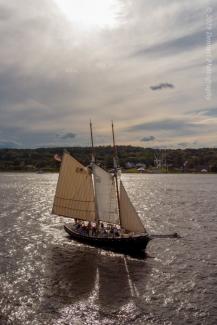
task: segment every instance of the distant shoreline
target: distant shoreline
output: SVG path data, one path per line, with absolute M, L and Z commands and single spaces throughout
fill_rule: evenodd
M 189 173 L 217 173 L 217 148 L 183 149 L 158 149 L 128 146 L 117 146 L 119 164 L 124 173 L 161 173 L 165 174 L 166 172 L 178 174 Z M 62 156 L 66 151 L 85 166 L 90 165 L 91 155 L 91 148 L 87 147 L 79 147 L 61 148 L 56 148 L 21 149 L 0 149 L 0 172 L 38 172 L 55 173 L 59 171 L 60 163 L 53 158 L 57 155 Z M 99 146 L 95 147 L 96 161 L 103 169 L 110 170 L 113 168 L 113 148 L 110 146 Z
M 217 172 L 209 172 L 203 173 L 205 172 L 166 172 L 146 172 L 142 173 L 138 172 L 129 172 L 125 170 L 126 171 L 122 171 L 122 174 L 127 174 L 146 175 L 186 175 L 216 175 L 217 173 Z M 35 171 L 19 170 L 20 171 L 14 170 L 0 170 L 0 174 L 4 174 L 8 173 L 15 174 L 36 174 L 40 175 L 47 174 L 59 174 L 59 171 L 47 171 L 39 172 Z

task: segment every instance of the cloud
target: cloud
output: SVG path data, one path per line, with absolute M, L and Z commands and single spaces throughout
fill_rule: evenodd
M 8 141 L 0 140 L 0 147 L 1 149 L 8 148 L 19 148 L 20 146 L 20 144 L 14 141 L 15 142 L 11 141 Z
M 182 148 L 191 148 L 199 145 L 198 141 L 196 140 L 192 142 L 185 142 L 177 143 L 177 147 L 178 146 Z
M 206 109 L 196 110 L 195 112 L 200 115 L 206 116 L 217 117 L 217 108 L 208 108 Z
M 64 140 L 67 139 L 72 139 L 76 137 L 76 134 L 74 133 L 69 132 L 67 133 L 58 135 L 58 137 L 59 137 Z
M 174 88 L 174 85 L 170 83 L 160 83 L 160 84 L 152 86 L 150 86 L 151 89 L 155 91 L 156 90 L 161 90 L 165 88 Z
M 176 144 L 181 147 L 185 148 L 189 145 L 188 144 L 187 142 L 184 142 Z
M 133 54 L 139 56 L 147 55 L 162 56 L 178 54 L 181 52 L 185 52 L 204 46 L 205 37 L 204 36 L 204 30 L 200 30 L 202 31 L 197 31 L 193 33 L 179 37 L 160 43 L 141 49 L 135 53 Z
M 14 12 L 13 10 L 12 10 L 8 7 L 0 4 L 0 21 L 3 21 L 8 20 L 13 16 Z
M 157 139 L 153 136 L 146 136 L 145 138 L 144 136 L 141 140 L 141 141 L 146 142 L 153 141 Z
M 171 118 L 169 119 L 163 119 L 155 121 L 146 122 L 141 124 L 137 124 L 127 129 L 128 131 L 133 132 L 141 130 L 180 130 L 184 129 L 188 127 L 195 127 L 195 124 L 194 124 L 190 122 L 186 119 L 176 118 Z
M 89 118 L 93 120 L 96 131 L 97 144 L 109 144 L 111 140 L 109 122 L 113 118 L 116 126 L 118 143 L 140 145 L 144 132 L 154 132 L 156 138 L 167 144 L 193 142 L 192 137 L 197 137 L 201 143 L 212 145 L 216 143 L 215 116 L 215 104 L 217 100 L 216 85 L 214 78 L 217 73 L 215 64 L 212 65 L 212 98 L 208 104 L 205 100 L 205 85 L 206 19 L 207 1 L 198 0 L 196 9 L 194 3 L 184 0 L 164 1 L 154 0 L 150 2 L 141 0 L 135 1 L 116 1 L 122 5 L 114 28 L 88 28 L 88 32 L 83 30 L 78 22 L 70 22 L 59 9 L 54 1 L 42 0 L 31 2 L 22 0 L 10 2 L 0 1 L 0 36 L 1 40 L 0 63 L 0 122 L 1 138 L 8 142 L 16 141 L 23 147 L 66 145 L 73 139 L 73 144 L 89 145 Z M 213 36 L 212 50 L 213 62 L 216 62 L 217 45 Z M 64 136 L 63 130 L 73 130 L 74 136 Z M 216 7 L 215 0 L 210 0 L 209 4 L 213 9 L 213 17 Z M 149 91 L 149 84 L 152 90 L 168 89 L 175 85 L 172 91 Z M 168 80 L 173 82 L 156 84 L 156 80 Z M 217 23 L 213 18 L 213 32 Z M 209 104 L 214 110 L 204 109 Z M 147 17 L 144 21 L 144 11 Z
M 167 119 L 155 120 L 147 122 L 136 124 L 124 130 L 130 133 L 142 135 L 141 134 L 145 131 L 155 132 L 157 138 L 160 143 L 159 146 L 163 147 L 165 142 L 167 147 L 172 146 L 179 146 L 180 143 L 192 143 L 195 145 L 193 138 L 197 137 L 198 141 L 197 145 L 202 144 L 204 148 L 204 142 L 210 137 L 210 133 L 214 135 L 210 138 L 213 142 L 212 146 L 215 145 L 217 138 L 215 130 L 217 125 L 217 119 L 212 119 L 204 118 L 200 116 L 196 117 L 192 116 L 190 117 L 180 117 Z
M 28 148 L 47 147 L 55 147 L 66 146 L 71 145 L 71 139 L 76 137 L 76 140 L 73 141 L 73 144 L 78 145 L 83 142 L 85 143 L 86 139 L 81 136 L 75 134 L 73 138 L 73 133 L 66 133 L 56 134 L 55 132 L 49 131 L 36 130 L 19 128 L 19 127 L 10 128 L 6 127 L 2 127 L 0 133 L 1 138 L 5 139 L 0 141 L 0 147 Z M 19 142 L 15 140 L 15 133 L 18 140 L 19 138 Z

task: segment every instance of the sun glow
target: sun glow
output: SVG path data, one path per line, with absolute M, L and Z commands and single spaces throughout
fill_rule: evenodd
M 99 27 L 101 28 L 106 27 L 113 28 L 117 23 L 118 4 L 118 0 L 54 0 L 60 9 L 64 14 L 68 20 L 75 23 L 81 27 Z

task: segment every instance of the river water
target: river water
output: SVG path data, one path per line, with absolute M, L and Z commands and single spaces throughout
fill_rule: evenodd
M 217 175 L 156 175 L 123 175 L 123 181 L 149 233 L 154 234 L 163 234 L 178 232 L 182 239 L 161 238 L 152 240 L 147 247 L 148 259 L 139 260 L 119 254 L 107 252 L 71 241 L 63 229 L 63 225 L 66 220 L 61 217 L 51 216 L 51 208 L 58 174 L 27 174 L 1 173 L 0 179 L 0 324 L 24 325 L 57 324 L 73 325 L 94 324 L 157 324 L 161 325 L 178 324 L 198 324 L 217 325 Z

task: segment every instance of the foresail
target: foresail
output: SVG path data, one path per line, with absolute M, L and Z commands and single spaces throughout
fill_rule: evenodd
M 106 222 L 115 224 L 119 224 L 118 208 L 117 203 L 115 183 L 114 177 L 109 173 L 100 167 L 94 164 L 93 165 L 94 186 L 95 188 L 96 203 L 98 214 L 99 220 Z
M 144 227 L 134 207 L 131 202 L 125 189 L 122 182 L 120 182 L 120 211 L 121 227 L 131 232 L 138 233 L 144 233 L 145 231 Z
M 95 221 L 95 206 L 93 186 L 91 175 L 87 169 L 69 154 L 65 153 L 62 161 L 54 201 L 52 213 L 54 214 L 72 218 L 77 218 L 83 220 L 91 221 Z

